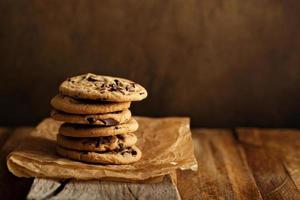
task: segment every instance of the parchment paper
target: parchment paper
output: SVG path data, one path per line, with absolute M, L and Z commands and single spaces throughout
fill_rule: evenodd
M 125 180 L 132 181 L 138 181 L 145 180 L 173 173 L 175 169 L 188 170 L 186 169 L 197 170 L 197 162 L 194 155 L 193 147 L 189 123 L 189 118 L 169 117 L 171 118 L 157 118 L 135 117 L 139 124 L 139 128 L 136 134 L 138 138 L 137 146 L 141 149 L 143 154 L 141 160 L 131 165 L 102 165 L 88 164 L 63 158 L 57 155 L 55 149 L 56 141 L 56 137 L 60 123 L 49 118 L 41 122 L 37 127 L 29 136 L 25 138 L 15 150 L 9 154 L 7 161 L 8 169 L 15 175 L 21 177 L 67 178 L 71 178 L 84 180 L 95 179 Z

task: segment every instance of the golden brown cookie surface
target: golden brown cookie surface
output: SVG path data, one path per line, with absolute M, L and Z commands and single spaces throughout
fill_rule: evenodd
M 103 101 L 116 102 L 139 101 L 147 97 L 147 92 L 145 88 L 138 84 L 132 81 L 126 79 L 115 77 L 98 75 L 90 73 L 81 75 L 69 78 L 62 83 L 59 88 L 60 93 L 69 96 L 76 98 L 83 99 L 90 99 Z
M 58 144 L 56 148 L 58 154 L 66 158 L 89 163 L 102 164 L 128 164 L 136 162 L 141 159 L 142 153 L 138 147 L 134 146 L 126 148 L 116 151 L 97 152 L 85 151 L 80 151 L 72 150 L 62 147 Z
M 100 114 L 121 111 L 130 107 L 131 102 L 104 102 L 89 100 L 81 100 L 70 97 L 60 94 L 59 94 L 52 98 L 51 103 L 52 107 L 60 111 L 73 114 Z
M 138 125 L 137 121 L 133 118 L 131 118 L 127 123 L 121 124 L 113 126 L 104 126 L 92 125 L 94 126 L 88 125 L 74 124 L 66 123 L 62 124 L 59 129 L 59 133 L 65 136 L 76 137 L 91 137 L 108 136 L 122 134 L 130 133 L 134 132 L 138 129 Z
M 124 148 L 132 146 L 137 142 L 137 138 L 134 133 L 129 133 L 127 134 L 122 134 L 111 136 L 98 137 L 90 138 L 77 138 L 64 136 L 60 134 L 57 135 L 57 143 L 62 147 L 69 149 L 87 151 L 93 151 L 98 152 L 115 150 Z
M 71 114 L 63 112 L 53 109 L 51 112 L 51 117 L 56 120 L 70 123 L 83 124 L 98 125 L 111 126 L 120 124 L 125 123 L 130 120 L 131 114 L 130 110 L 126 109 L 122 111 L 112 112 L 114 113 L 99 114 L 87 115 Z

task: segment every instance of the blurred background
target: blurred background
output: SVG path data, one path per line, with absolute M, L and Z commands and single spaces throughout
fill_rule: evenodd
M 1 80 L 0 85 L 1 125 L 34 125 L 50 114 L 49 100 L 56 94 L 60 82 L 67 77 L 89 72 L 124 77 L 134 80 L 147 88 L 149 95 L 147 99 L 133 105 L 133 114 L 149 116 L 191 116 L 193 127 L 223 127 L 246 126 L 273 127 L 300 127 L 300 0 L 294 0 L 226 0 L 149 0 L 145 1 L 131 0 L 114 0 L 110 1 L 96 0 L 67 0 L 63 1 L 49 0 L 0 0 L 0 56 Z

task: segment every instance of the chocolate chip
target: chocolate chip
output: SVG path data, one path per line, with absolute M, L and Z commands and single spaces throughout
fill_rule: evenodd
M 119 129 L 121 127 L 115 126 L 114 130 L 115 129 Z
M 124 140 L 124 136 L 120 134 L 116 136 L 118 137 L 117 138 L 121 140 Z
M 115 85 L 119 85 L 120 81 L 116 79 L 113 81 L 117 84 Z
M 132 150 L 131 154 L 135 156 L 136 154 L 137 156 L 137 152 L 134 150 Z
M 133 92 L 135 91 L 134 87 L 128 85 L 125 87 L 126 91 Z
M 131 82 L 133 83 L 130 83 L 133 88 L 135 88 L 135 83 Z
M 105 119 L 98 119 L 107 126 L 113 126 L 118 124 L 120 123 L 116 120 L 112 118 L 109 118 Z
M 101 143 L 101 139 L 100 138 L 96 138 L 96 142 L 95 146 L 98 147 L 99 147 L 100 143 Z
M 140 95 L 146 94 L 144 92 L 140 92 Z
M 87 117 L 86 119 L 89 123 L 90 124 L 94 124 L 96 122 L 95 118 L 91 117 Z
M 115 84 L 109 84 L 109 88 L 110 86 L 109 91 L 114 92 L 112 91 L 117 91 L 117 85 Z
M 98 81 L 98 80 L 90 76 L 87 78 L 88 81 L 93 82 Z

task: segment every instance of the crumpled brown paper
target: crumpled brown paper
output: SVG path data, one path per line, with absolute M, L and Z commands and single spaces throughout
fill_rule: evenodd
M 137 146 L 142 150 L 143 154 L 141 160 L 133 164 L 127 165 L 102 165 L 88 164 L 63 158 L 57 155 L 55 149 L 56 141 L 56 137 L 60 123 L 49 118 L 42 121 L 32 133 L 25 139 L 21 143 L 14 151 L 10 153 L 7 159 L 7 164 L 10 171 L 15 175 L 21 177 L 67 178 L 82 179 L 82 180 L 95 179 L 125 180 L 132 181 L 138 181 L 145 180 L 173 173 L 175 169 L 187 170 L 188 169 L 197 170 L 197 162 L 194 155 L 191 134 L 189 124 L 189 118 L 172 117 L 166 118 L 157 118 L 135 117 L 139 124 L 139 128 L 136 134 L 138 138 Z

